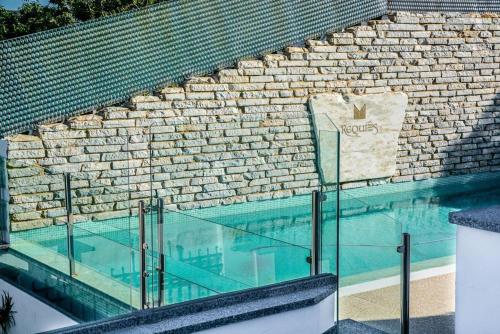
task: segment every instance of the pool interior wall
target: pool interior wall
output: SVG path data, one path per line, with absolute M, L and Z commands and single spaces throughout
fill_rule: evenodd
M 309 275 L 310 268 L 306 258 L 310 255 L 311 231 L 311 195 L 302 195 L 288 198 L 177 212 L 165 211 L 164 247 L 166 257 L 165 302 L 175 303 L 211 295 L 274 283 Z M 412 264 L 421 269 L 453 263 L 455 251 L 455 226 L 448 223 L 448 212 L 500 203 L 500 171 L 404 183 L 390 184 L 341 191 L 340 214 L 340 284 L 344 286 L 367 282 L 399 274 L 400 255 L 396 251 L 403 231 L 412 234 Z M 75 278 L 133 308 L 139 308 L 139 245 L 137 216 L 116 219 L 82 222 L 75 225 L 75 256 L 78 274 Z M 66 226 L 51 226 L 46 228 L 12 233 L 12 249 L 67 274 Z M 323 271 L 336 273 L 337 247 L 336 202 L 334 193 L 329 192 L 323 206 Z M 148 261 L 151 277 L 148 281 L 148 301 L 154 303 L 158 291 L 155 268 L 157 264 L 156 250 L 153 246 L 149 251 Z M 147 233 L 151 246 L 157 238 L 154 225 L 158 212 L 150 211 L 146 217 Z

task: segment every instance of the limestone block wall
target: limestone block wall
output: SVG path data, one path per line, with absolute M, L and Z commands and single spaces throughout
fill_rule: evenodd
M 83 218 L 101 219 L 115 215 L 126 215 L 139 199 L 148 199 L 151 194 L 164 198 L 168 205 L 186 209 L 289 196 L 308 192 L 318 185 L 314 132 L 307 104 L 309 96 L 316 93 L 331 92 L 370 94 L 391 91 L 404 91 L 409 97 L 405 120 L 400 134 L 396 174 L 388 179 L 356 182 L 343 187 L 363 186 L 381 182 L 400 182 L 465 173 L 500 170 L 500 17 L 496 14 L 429 13 L 425 14 L 396 13 L 386 19 L 373 21 L 332 34 L 325 40 L 308 40 L 305 47 L 290 47 L 281 53 L 269 54 L 258 60 L 242 60 L 235 68 L 221 70 L 210 77 L 193 78 L 180 87 L 166 87 L 154 96 L 133 97 L 127 107 L 110 107 L 91 115 L 78 116 L 63 123 L 41 125 L 37 134 L 9 136 L 9 161 L 10 217 L 13 231 L 50 225 L 65 220 L 62 172 L 72 172 L 75 182 L 75 213 Z

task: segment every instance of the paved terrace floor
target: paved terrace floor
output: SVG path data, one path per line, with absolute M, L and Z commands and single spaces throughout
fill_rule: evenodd
M 454 334 L 455 273 L 450 273 L 411 282 L 411 295 L 410 308 L 411 318 L 410 329 L 411 333 L 428 334 Z M 400 285 L 395 285 L 384 288 L 342 297 L 340 301 L 340 319 L 353 319 L 389 333 L 399 333 L 399 317 L 400 311 L 399 307 Z

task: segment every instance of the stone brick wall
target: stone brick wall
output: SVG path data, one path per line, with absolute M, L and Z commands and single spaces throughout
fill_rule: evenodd
M 260 60 L 242 60 L 235 69 L 223 69 L 211 77 L 192 78 L 181 87 L 166 87 L 155 96 L 135 96 L 128 107 L 110 107 L 91 115 L 78 116 L 64 123 L 43 125 L 35 135 L 17 135 L 9 138 L 10 217 L 13 230 L 35 228 L 64 221 L 63 172 L 73 172 L 75 193 L 75 212 L 78 216 L 100 219 L 116 215 L 124 215 L 142 199 L 148 199 L 150 194 L 164 198 L 168 204 L 184 209 L 266 199 L 304 193 L 318 185 L 314 136 L 307 104 L 310 94 L 326 92 L 367 94 L 401 90 L 409 96 L 409 103 L 399 141 L 397 172 L 392 178 L 385 180 L 370 180 L 348 184 L 343 187 L 363 186 L 381 182 L 399 182 L 464 173 L 500 170 L 500 17 L 495 14 L 420 14 L 396 13 L 387 19 L 374 21 L 333 34 L 326 40 L 309 40 L 304 47 L 290 47 L 282 53 L 266 55 Z

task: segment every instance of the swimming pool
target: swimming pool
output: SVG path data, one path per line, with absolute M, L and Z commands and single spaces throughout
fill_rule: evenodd
M 231 205 L 223 207 L 176 212 L 165 211 L 164 245 L 166 257 L 165 299 L 168 304 L 215 294 L 275 283 L 309 275 L 310 268 L 307 258 L 310 254 L 311 232 L 311 217 L 310 194 L 291 198 Z M 400 184 L 390 184 L 342 191 L 340 217 L 340 269 L 341 284 L 345 286 L 398 275 L 400 258 L 396 250 L 403 231 L 412 235 L 412 262 L 415 268 L 424 269 L 453 263 L 455 251 L 455 226 L 448 223 L 448 212 L 500 203 L 500 173 L 486 173 L 473 176 L 460 176 Z M 139 269 L 138 217 L 82 222 L 75 225 L 75 254 L 78 278 L 134 307 L 138 307 Z M 46 228 L 12 233 L 12 247 L 20 252 L 66 271 L 66 226 L 51 226 Z M 323 206 L 323 271 L 335 273 L 337 249 L 336 201 L 334 196 L 328 194 Z M 153 302 L 158 289 L 156 280 L 150 279 L 149 300 Z M 154 246 L 151 250 L 150 273 L 152 278 L 157 274 Z M 147 222 L 155 222 L 158 212 L 152 211 L 147 214 Z M 154 230 L 149 230 L 146 235 L 155 240 Z
M 448 213 L 454 211 L 489 206 L 500 202 L 500 173 L 488 173 L 477 176 L 461 176 L 399 184 L 388 184 L 366 188 L 354 189 L 341 192 L 340 247 L 340 276 L 346 285 L 389 276 L 398 272 L 400 256 L 394 251 L 401 241 L 401 233 L 406 232 L 410 233 L 412 238 L 412 261 L 418 269 L 453 263 L 455 252 L 455 225 L 448 224 Z M 236 227 L 275 239 L 306 247 L 310 244 L 310 206 L 304 201 L 289 210 L 268 210 L 257 216 L 249 215 L 244 212 L 237 214 L 226 213 L 218 216 L 207 213 L 198 213 L 198 215 L 228 226 Z M 325 225 L 323 233 L 330 235 L 335 233 L 335 205 L 328 205 L 328 201 L 323 205 Z M 334 263 L 322 267 L 329 271 L 333 271 Z M 323 251 L 333 251 L 335 244 L 330 244 Z

